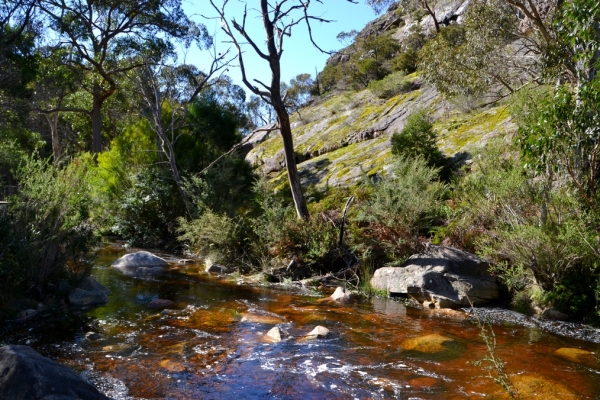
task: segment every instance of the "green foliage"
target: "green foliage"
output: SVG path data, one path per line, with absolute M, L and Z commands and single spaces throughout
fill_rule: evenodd
M 412 87 L 412 83 L 410 79 L 406 78 L 404 72 L 397 72 L 386 76 L 382 80 L 372 81 L 368 84 L 368 89 L 379 98 L 386 99 L 390 98 L 402 93 L 406 93 L 410 91 Z
M 239 260 L 243 253 L 245 246 L 243 234 L 243 221 L 239 218 L 231 218 L 224 214 L 216 214 L 212 210 L 208 209 L 195 219 L 188 221 L 183 218 L 179 218 L 179 227 L 176 231 L 180 234 L 178 239 L 187 243 L 190 249 L 215 263 L 230 264 Z
M 439 92 L 447 96 L 477 96 L 485 94 L 491 90 L 498 91 L 497 95 L 502 95 L 507 91 L 512 91 L 514 82 L 518 82 L 518 74 L 512 73 L 508 67 L 513 60 L 511 50 L 506 45 L 514 40 L 517 23 L 515 14 L 507 3 L 501 0 L 487 1 L 478 0 L 473 2 L 466 10 L 463 24 L 453 24 L 441 29 L 440 34 L 426 44 L 421 51 L 419 67 L 427 81 L 435 85 Z
M 175 241 L 176 231 L 176 222 L 184 213 L 185 207 L 179 193 L 168 172 L 153 168 L 148 168 L 128 177 L 130 186 L 125 189 L 117 204 L 122 208 L 114 217 L 114 224 L 111 228 L 112 232 L 126 239 L 129 244 L 136 247 L 143 247 L 172 249 L 176 245 Z
M 336 63 L 329 63 L 319 75 L 319 81 L 324 90 L 327 91 L 341 87 L 348 86 L 354 89 L 363 89 L 368 87 L 370 81 L 382 79 L 391 72 L 389 62 L 401 48 L 398 41 L 388 34 L 384 34 L 377 36 L 373 35 L 357 38 L 353 44 L 346 50 L 350 54 L 349 58 L 341 60 Z
M 14 295 L 27 295 L 40 298 L 50 290 L 48 284 L 53 283 L 55 288 L 61 279 L 76 280 L 89 272 L 90 265 L 87 260 L 91 247 L 97 243 L 97 239 L 89 222 L 89 211 L 92 200 L 87 182 L 91 158 L 87 156 L 74 160 L 66 169 L 57 169 L 45 160 L 35 157 L 26 158 L 17 174 L 20 182 L 19 193 L 10 200 L 10 209 L 0 217 L 0 292 L 3 297 Z
M 405 126 L 400 133 L 395 132 L 391 138 L 392 152 L 395 156 L 414 158 L 421 157 L 426 161 L 428 166 L 435 168 L 443 167 L 445 164 L 445 158 L 436 145 L 437 137 L 433 129 L 433 125 L 428 115 L 425 110 L 416 110 L 407 117 Z
M 410 74 L 416 71 L 418 67 L 419 56 L 417 51 L 413 49 L 408 49 L 399 54 L 391 60 L 390 64 L 392 71 L 400 71 L 406 74 Z
M 477 157 L 474 170 L 461 181 L 455 193 L 458 199 L 445 230 L 445 236 L 456 246 L 469 248 L 500 263 L 496 271 L 501 279 L 514 294 L 533 289 L 534 283 L 540 287 L 545 294 L 539 301 L 545 306 L 554 306 L 578 317 L 598 315 L 598 296 L 597 287 L 600 276 L 597 259 L 597 251 L 591 244 L 597 242 L 597 235 L 588 223 L 588 216 L 572 193 L 564 187 L 564 183 L 548 181 L 535 177 L 523 168 L 518 157 L 503 147 L 493 146 Z M 565 283 L 579 281 L 578 286 Z
M 425 160 L 420 157 L 412 159 L 401 156 L 386 175 L 376 182 L 365 181 L 371 192 L 359 204 L 359 210 L 354 219 L 359 228 L 352 231 L 352 240 L 355 247 L 362 253 L 370 252 L 375 259 L 400 262 L 419 249 L 420 237 L 427 234 L 438 222 L 442 205 L 441 201 L 445 191 L 444 187 L 437 179 L 437 170 L 428 166 Z

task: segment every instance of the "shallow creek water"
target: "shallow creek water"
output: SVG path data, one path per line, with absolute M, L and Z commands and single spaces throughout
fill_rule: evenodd
M 89 324 L 68 338 L 35 347 L 41 352 L 81 372 L 112 398 L 225 399 L 240 398 L 312 399 L 335 398 L 380 399 L 387 398 L 416 399 L 509 398 L 500 385 L 485 377 L 487 372 L 473 362 L 488 354 L 477 325 L 463 312 L 437 312 L 408 308 L 396 301 L 383 299 L 359 300 L 347 305 L 318 302 L 319 296 L 314 293 L 279 288 L 242 285 L 197 272 L 200 266 L 193 265 L 155 277 L 142 279 L 125 275 L 109 266 L 121 254 L 102 252 L 92 275 L 113 291 L 107 304 L 88 312 Z M 600 364 L 596 358 L 600 345 L 587 341 L 566 338 L 534 328 L 504 322 L 492 325 L 497 339 L 496 354 L 504 360 L 506 371 L 523 398 L 555 399 L 593 399 L 600 394 Z M 269 343 L 263 335 L 276 324 L 290 336 L 279 343 Z M 318 324 L 330 329 L 329 337 L 306 340 L 302 338 Z M 165 311 L 148 308 L 148 303 L 156 298 L 174 300 L 175 304 Z M 93 340 L 84 338 L 87 330 L 101 335 Z

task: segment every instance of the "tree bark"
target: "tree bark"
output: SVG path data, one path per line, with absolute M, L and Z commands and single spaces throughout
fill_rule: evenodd
M 102 150 L 102 128 L 101 111 L 104 100 L 102 94 L 98 91 L 96 91 L 97 86 L 100 86 L 96 84 L 94 89 L 93 98 L 92 110 L 91 114 L 92 120 L 92 136 L 93 144 L 92 149 L 93 153 L 100 153 Z
M 61 154 L 60 144 L 58 134 L 58 112 L 51 115 L 45 114 L 46 119 L 49 125 L 51 132 L 51 138 L 54 164 L 57 165 L 60 158 Z
M 308 219 L 309 215 L 308 209 L 304 197 L 295 159 L 293 140 L 288 113 L 283 104 L 277 105 L 273 102 L 278 118 L 280 132 L 283 142 L 285 159 L 289 182 L 296 211 L 299 218 Z

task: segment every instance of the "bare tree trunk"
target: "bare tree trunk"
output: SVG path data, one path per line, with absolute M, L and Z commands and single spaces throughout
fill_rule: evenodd
M 61 152 L 59 139 L 58 134 L 58 112 L 51 115 L 45 113 L 45 117 L 49 125 L 51 132 L 51 138 L 54 164 L 57 165 L 59 161 L 61 156 Z
M 308 219 L 309 215 L 308 209 L 304 197 L 296 163 L 294 150 L 292 133 L 290 125 L 289 116 L 283 104 L 278 106 L 274 104 L 278 118 L 280 132 L 283 142 L 285 159 L 289 182 L 296 211 L 299 218 Z
M 92 120 L 92 136 L 93 144 L 92 149 L 93 153 L 100 153 L 102 150 L 102 134 L 101 132 L 102 128 L 101 111 L 104 99 L 100 91 L 99 85 L 95 83 L 94 88 L 92 110 L 91 114 Z

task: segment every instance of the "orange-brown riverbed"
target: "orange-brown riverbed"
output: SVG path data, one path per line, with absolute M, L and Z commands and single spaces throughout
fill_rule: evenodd
M 479 329 L 468 315 L 460 311 L 436 312 L 407 308 L 399 302 L 383 299 L 359 300 L 347 305 L 318 302 L 318 294 L 303 291 L 241 285 L 196 272 L 199 266 L 189 265 L 185 270 L 145 279 L 127 276 L 109 266 L 119 254 L 101 253 L 92 275 L 113 291 L 108 304 L 88 312 L 90 319 L 86 326 L 52 343 L 30 343 L 39 351 L 81 372 L 110 396 L 119 399 L 235 399 L 272 398 L 276 399 L 371 398 L 428 399 L 509 398 L 501 386 L 486 376 L 489 372 L 474 363 L 488 354 Z M 492 325 L 497 341 L 495 354 L 505 362 L 505 371 L 523 398 L 552 399 L 595 399 L 600 393 L 600 364 L 597 357 L 600 346 L 596 343 L 563 337 L 535 328 L 505 322 Z M 265 340 L 264 334 L 277 324 L 290 336 L 277 344 Z M 156 298 L 174 300 L 175 304 L 165 311 L 148 308 L 148 302 Z M 302 340 L 318 324 L 331 330 L 327 338 Z M 85 339 L 87 330 L 99 333 L 97 338 Z

